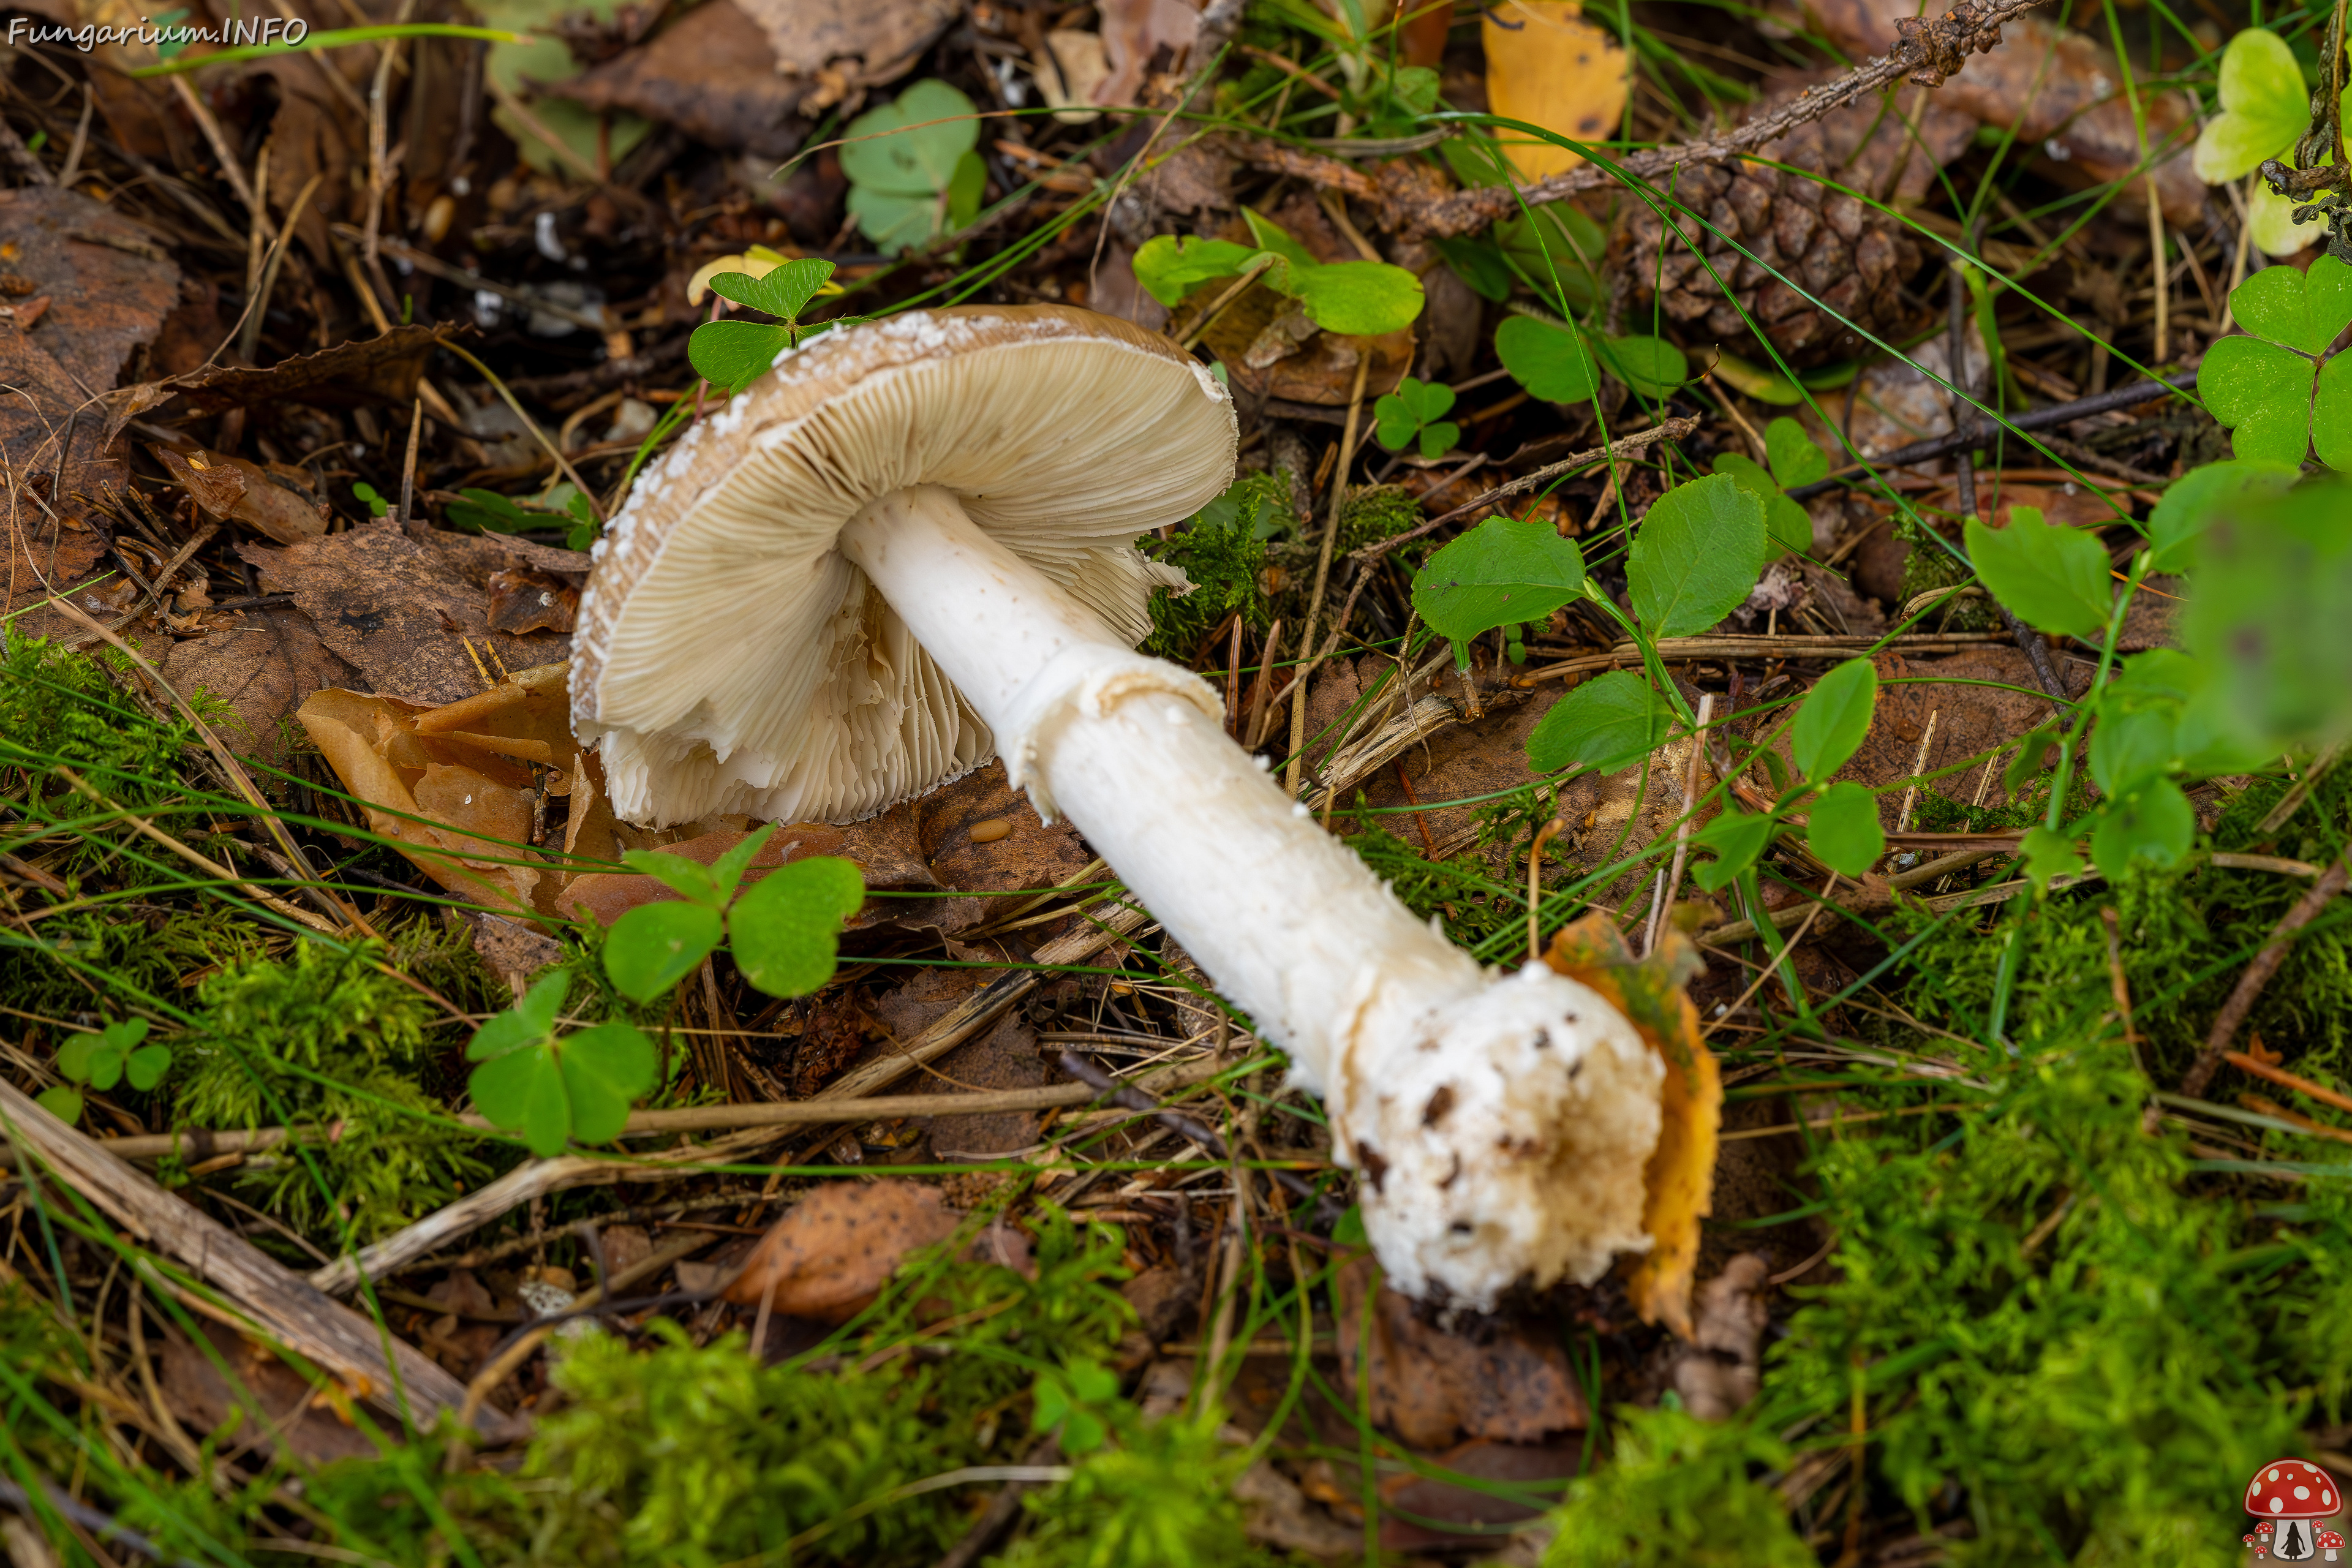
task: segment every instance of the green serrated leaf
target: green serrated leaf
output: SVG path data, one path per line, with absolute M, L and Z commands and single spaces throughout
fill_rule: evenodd
M 1973 516 L 1964 522 L 1964 541 L 1976 574 L 1994 597 L 2031 626 L 2047 633 L 2096 640 L 2113 606 L 2108 555 L 2095 534 L 2060 524 L 2045 523 L 2038 508 L 2014 507 L 2008 528 L 1993 530 Z
M 1886 843 L 1874 793 L 1858 784 L 1848 782 L 1832 785 L 1808 807 L 1807 846 L 1813 855 L 1834 871 L 1857 879 L 1864 876 L 1885 852 Z
M 768 874 L 738 900 L 728 921 L 732 951 L 738 967 L 753 986 L 772 996 L 799 996 L 817 990 L 831 977 L 836 965 L 838 935 L 844 921 L 862 906 L 865 895 L 864 879 L 854 862 L 833 857 L 812 857 L 793 862 Z
M 1693 869 L 1693 879 L 1705 890 L 1712 892 L 1726 887 L 1754 864 L 1769 843 L 1777 820 L 1772 816 L 1738 811 L 1729 808 L 1693 834 L 1692 844 L 1711 852 L 1716 858 L 1697 863 Z
M 1516 314 L 1497 325 L 1495 341 L 1497 353 L 1506 370 L 1531 397 L 1558 405 L 1580 403 L 1591 397 L 1598 385 L 1599 363 L 1580 334 L 1569 328 Z
M 608 931 L 603 963 L 614 986 L 633 1000 L 648 1003 L 658 999 L 693 970 L 719 944 L 724 922 L 718 910 L 695 903 L 663 902 L 639 906 L 625 913 Z
M 1747 599 L 1761 575 L 1766 548 L 1764 507 L 1729 475 L 1718 474 L 1685 482 L 1659 498 L 1643 519 L 1627 559 L 1628 584 L 1634 612 L 1653 637 L 1689 636 L 1713 626 Z
M 1543 774 L 1575 766 L 1606 774 L 1624 771 L 1657 749 L 1671 731 L 1674 711 L 1645 680 L 1626 671 L 1612 671 L 1590 679 L 1554 703 L 1531 731 L 1525 745 L 1530 769 Z
M 1817 784 L 1827 780 L 1854 753 L 1867 735 L 1879 687 L 1875 671 L 1868 658 L 1856 658 L 1835 666 L 1814 687 L 1800 707 L 1791 729 L 1791 754 L 1805 777 Z
M 1544 618 L 1581 592 L 1585 579 L 1581 552 L 1575 541 L 1560 537 L 1550 524 L 1496 515 L 1486 520 L 1432 555 L 1412 581 L 1412 600 L 1423 619 L 1442 636 L 1461 643 L 1498 626 Z

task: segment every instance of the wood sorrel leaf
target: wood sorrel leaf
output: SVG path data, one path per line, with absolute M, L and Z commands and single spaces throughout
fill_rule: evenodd
M 607 1023 L 558 1040 L 552 1024 L 570 984 L 570 976 L 558 973 L 536 983 L 517 1006 L 488 1020 L 468 1044 L 467 1058 L 478 1064 L 468 1081 L 478 1110 L 495 1126 L 521 1135 L 535 1155 L 551 1158 L 573 1140 L 604 1142 L 618 1134 L 633 1100 L 653 1086 L 658 1056 L 643 1033 L 625 1024 Z
M 1414 578 L 1411 596 L 1423 619 L 1443 637 L 1463 643 L 1497 626 L 1542 619 L 1581 592 L 1585 579 L 1580 550 L 1573 540 L 1559 537 L 1551 524 L 1496 515 L 1433 553 Z
M 698 965 L 719 944 L 724 926 L 719 911 L 697 903 L 662 902 L 633 908 L 614 922 L 607 935 L 603 965 L 615 987 L 633 1001 L 655 1002 Z
M 2231 431 L 2231 451 L 2241 459 L 2286 465 L 2301 464 L 2308 446 L 2315 368 L 2313 361 L 2278 344 L 2250 336 L 2231 336 L 2212 343 L 2200 370 L 2199 389 L 2216 421 Z M 2259 276 L 2292 268 L 2273 268 Z
M 1688 636 L 1711 627 L 1744 602 L 1759 580 L 1765 560 L 1766 532 L 1763 504 L 1726 473 L 1685 482 L 1658 499 L 1641 524 L 1627 561 L 1628 582 L 1634 612 L 1653 637 Z
M 855 863 L 835 857 L 811 857 L 790 863 L 768 874 L 738 900 L 730 916 L 729 930 L 735 962 L 751 985 L 773 996 L 799 996 L 817 990 L 832 976 L 836 964 L 838 935 L 844 921 L 862 905 L 866 892 L 862 876 Z

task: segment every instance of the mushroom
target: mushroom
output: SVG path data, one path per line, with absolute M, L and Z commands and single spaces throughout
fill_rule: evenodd
M 641 478 L 604 541 L 580 607 L 572 686 L 575 731 L 598 747 L 615 810 L 635 823 L 673 823 L 726 811 L 769 818 L 860 819 L 1000 753 L 1045 819 L 1066 815 L 1230 1001 L 1290 1055 L 1293 1081 L 1325 1098 L 1338 1163 L 1363 1172 L 1366 1225 L 1393 1288 L 1486 1307 L 1515 1281 L 1595 1280 L 1619 1252 L 1643 1250 L 1643 1167 L 1659 1136 L 1662 1063 L 1599 994 L 1536 963 L 1497 978 L 1416 918 L 1224 733 L 1223 702 L 1198 676 L 1136 652 L 1152 588 L 1183 580 L 1134 551 L 1138 534 L 1191 515 L 1230 482 L 1237 426 L 1227 390 L 1188 353 L 1123 321 L 1060 306 L 917 311 L 817 336 L 698 427 Z
M 2248 1483 L 2244 1505 L 2246 1512 L 2270 1521 L 2276 1528 L 2270 1545 L 2273 1554 L 2282 1561 L 2305 1561 L 2317 1555 L 2311 1520 L 2326 1518 L 2337 1510 L 2334 1479 L 2326 1471 L 2305 1459 L 2282 1458 L 2262 1468 Z
M 2324 1530 L 2318 1532 L 2317 1542 L 2326 1561 L 2334 1562 L 2338 1561 L 2338 1552 L 2346 1547 L 2346 1538 L 2335 1530 Z

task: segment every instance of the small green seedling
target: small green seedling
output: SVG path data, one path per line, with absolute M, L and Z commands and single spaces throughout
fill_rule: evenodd
M 622 858 L 630 869 L 654 877 L 680 895 L 680 900 L 641 905 L 620 917 L 608 933 L 603 960 L 606 974 L 625 995 L 640 1002 L 654 1002 L 696 968 L 727 936 L 736 962 L 749 984 L 773 996 L 799 996 L 819 989 L 835 972 L 841 925 L 865 900 L 864 879 L 854 862 L 826 856 L 801 858 L 770 871 L 739 898 L 735 895 L 755 855 L 775 830 L 772 825 L 754 833 L 706 867 L 678 855 L 630 851 Z
M 2218 77 L 2220 113 L 2207 121 L 2195 144 L 2192 167 L 2205 184 L 2217 185 L 2236 183 L 2271 159 L 2287 160 L 2311 121 L 2313 100 L 2290 46 L 2276 33 L 2257 26 L 2236 33 L 2222 53 Z M 2310 243 L 2311 232 L 2295 222 L 2296 205 L 2256 180 L 2246 208 L 2252 241 L 2271 256 L 2291 256 Z
M 1110 1419 L 1121 1407 L 1118 1378 L 1115 1373 L 1090 1361 L 1080 1360 L 1060 1369 L 1039 1373 L 1033 1393 L 1033 1432 L 1043 1435 L 1059 1429 L 1061 1448 L 1074 1458 L 1099 1449 L 1111 1435 Z
M 110 1023 L 99 1031 L 76 1035 L 60 1046 L 56 1061 L 57 1071 L 69 1082 L 103 1094 L 121 1082 L 142 1093 L 153 1089 L 167 1072 L 173 1058 L 169 1047 L 162 1044 L 142 1045 L 150 1026 L 145 1019 L 135 1018 Z M 79 1121 L 85 1107 L 81 1089 L 62 1085 L 46 1090 L 37 1098 L 41 1106 L 69 1125 Z
M 541 500 L 542 507 L 527 507 L 504 495 L 480 489 L 462 489 L 458 493 L 460 500 L 449 504 L 446 517 L 454 529 L 478 532 L 520 533 L 563 529 L 568 550 L 582 551 L 593 544 L 600 530 L 588 498 L 567 481 L 551 488 Z
M 1469 640 L 1497 627 L 1507 628 L 1507 654 L 1514 663 L 1525 662 L 1521 626 L 1540 620 L 1585 592 L 1587 580 L 1580 547 L 1545 522 L 1498 516 L 1489 518 L 1433 554 L 1414 578 L 1411 595 L 1416 611 L 1432 628 L 1453 642 L 1457 666 L 1467 668 Z
M 839 154 L 842 171 L 851 183 L 846 207 L 883 253 L 890 256 L 967 226 L 978 214 L 987 174 L 976 148 L 980 131 L 976 107 L 967 96 L 943 81 L 929 79 L 913 84 L 895 101 L 866 111 L 848 123 Z
M 1592 397 L 1603 373 L 1616 378 L 1639 395 L 1656 399 L 1674 390 L 1687 379 L 1688 363 L 1682 353 L 1657 337 L 1644 336 L 1601 338 L 1568 324 L 1514 314 L 1497 325 L 1495 346 L 1505 368 L 1532 398 L 1556 404 L 1579 404 Z
M 1394 392 L 1380 397 L 1374 405 L 1375 438 L 1390 451 L 1401 451 L 1410 445 L 1416 445 L 1423 459 L 1437 459 L 1458 445 L 1462 435 L 1460 425 L 1444 419 L 1456 402 L 1456 393 L 1448 385 L 1424 383 L 1406 375 Z
M 366 506 L 372 518 L 381 519 L 389 513 L 390 504 L 372 485 L 362 481 L 353 483 L 352 489 L 354 498 Z
M 1404 268 L 1372 261 L 1319 263 L 1285 230 L 1253 209 L 1244 209 L 1256 244 L 1161 235 L 1146 241 L 1135 257 L 1132 268 L 1139 284 L 1162 304 L 1171 308 L 1192 295 L 1247 273 L 1256 277 L 1265 287 L 1298 301 L 1299 310 L 1318 327 L 1340 335 L 1376 336 L 1402 330 L 1418 317 L 1424 300 L 1421 279 Z
M 1830 460 L 1794 418 L 1773 418 L 1764 433 L 1769 469 L 1741 453 L 1727 452 L 1714 459 L 1714 472 L 1727 474 L 1765 505 L 1769 559 L 1808 552 L 1812 545 L 1811 521 L 1804 508 L 1783 492 L 1827 478 Z
M 474 1034 L 466 1058 L 478 1064 L 468 1083 L 477 1108 L 496 1128 L 520 1133 L 536 1157 L 551 1158 L 572 1142 L 608 1142 L 621 1132 L 634 1101 L 656 1083 L 659 1054 L 643 1032 L 626 1023 L 612 1022 L 558 1037 L 555 1025 L 572 982 L 569 973 L 556 973 L 538 981 L 513 1007 L 494 1016 Z
M 704 379 L 732 393 L 765 373 L 783 355 L 816 331 L 870 318 L 843 317 L 819 323 L 803 323 L 800 316 L 814 298 L 843 291 L 830 281 L 835 265 L 820 258 L 804 258 L 782 262 L 760 272 L 721 272 L 708 279 L 710 289 L 728 300 L 777 318 L 773 323 L 731 321 L 709 321 L 697 328 L 689 340 L 689 362 Z
M 2211 345 L 2200 369 L 2198 390 L 2216 420 L 2231 430 L 2232 450 L 2239 458 L 2297 466 L 2313 448 L 2329 468 L 2352 470 L 2352 356 L 2328 356 L 2329 346 L 2352 321 L 2352 266 L 2324 255 L 2305 273 L 2290 267 L 2272 267 L 2251 276 L 2230 295 L 2231 310 L 2246 334 L 2222 338 Z

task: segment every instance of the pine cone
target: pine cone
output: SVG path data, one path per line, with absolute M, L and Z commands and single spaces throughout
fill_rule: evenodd
M 1857 327 L 1885 339 L 1896 335 L 1910 315 L 1900 290 L 1921 266 L 1921 251 L 1895 220 L 1836 185 L 1894 201 L 1916 200 L 1932 178 L 1936 163 L 1963 147 L 1973 122 L 1931 107 L 1915 131 L 1873 107 L 1867 116 L 1850 108 L 1799 128 L 1761 151 L 1782 168 L 1759 163 L 1690 165 L 1680 170 L 1671 187 L 1687 212 L 1703 216 L 1713 230 L 1678 212 L 1673 236 L 1648 203 L 1630 202 L 1612 238 L 1612 270 L 1629 284 L 1628 329 L 1642 331 L 1654 292 L 1663 296 L 1663 313 L 1685 339 L 1710 338 L 1738 353 L 1748 334 L 1733 298 L 1790 364 L 1801 367 L 1863 354 L 1869 345 Z

